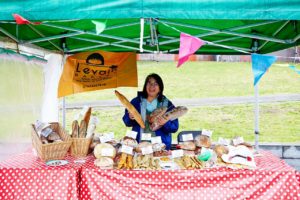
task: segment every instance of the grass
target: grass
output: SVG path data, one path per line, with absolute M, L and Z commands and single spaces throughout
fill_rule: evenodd
M 246 141 L 254 141 L 253 126 L 254 128 L 254 119 L 253 104 L 244 104 L 246 105 L 224 106 L 198 107 L 189 108 L 189 112 L 185 116 L 180 119 L 180 126 L 179 131 L 175 134 L 173 134 L 173 140 L 176 140 L 178 132 L 185 130 L 201 130 L 202 128 L 206 129 L 213 130 L 213 141 L 217 141 L 218 137 L 231 138 L 235 136 L 243 136 Z M 292 102 L 290 103 L 283 103 L 261 104 L 260 109 L 260 142 L 277 142 L 281 143 L 292 142 L 300 142 L 300 102 Z M 94 115 L 100 119 L 100 123 L 97 127 L 96 131 L 100 133 L 107 132 L 114 132 L 117 138 L 120 138 L 124 136 L 128 128 L 124 126 L 122 119 L 124 108 L 114 107 L 112 108 L 104 109 L 93 111 Z M 70 110 L 67 114 L 67 129 L 70 130 L 71 121 L 78 110 Z
M 178 69 L 177 70 L 175 62 L 138 62 L 138 79 L 139 85 L 138 90 L 141 90 L 146 76 L 151 73 L 158 73 L 163 79 L 165 86 L 165 93 L 170 99 L 174 99 L 214 97 L 237 96 L 252 96 L 254 91 L 253 84 L 253 78 L 251 66 L 251 63 L 234 63 L 200 62 L 188 62 Z M 287 67 L 273 65 L 260 81 L 259 90 L 261 95 L 268 95 L 282 93 L 300 93 L 300 80 L 299 75 Z M 115 99 L 114 92 L 113 94 L 114 89 L 106 89 L 108 90 L 97 91 L 71 95 L 66 98 L 67 103 L 113 99 Z M 137 88 L 119 88 L 119 90 L 130 99 L 136 96 Z
M 165 94 L 171 99 L 234 96 L 249 96 L 253 94 L 251 63 L 227 63 L 205 62 L 188 62 L 178 69 L 175 62 L 138 62 L 139 84 L 139 91 L 147 74 L 154 72 L 161 75 L 165 84 Z M 28 66 L 23 63 L 4 61 L 0 61 L 0 114 L 0 142 L 5 141 L 15 142 L 30 141 L 30 133 L 29 124 L 40 118 L 39 113 L 43 95 L 43 76 L 42 69 L 37 66 Z M 187 115 L 180 119 L 180 130 L 197 130 L 204 128 L 213 130 L 213 141 L 217 140 L 219 136 L 230 138 L 236 135 L 242 135 L 248 141 L 254 141 L 253 128 L 253 104 L 246 105 L 203 107 L 194 107 L 190 109 Z M 260 134 L 260 140 L 267 142 L 300 142 L 300 102 L 288 102 L 284 103 L 261 104 Z M 274 65 L 262 79 L 260 83 L 260 95 L 284 93 L 300 93 L 300 79 L 298 75 L 287 67 Z M 94 111 L 100 120 L 100 124 L 97 128 L 98 132 L 114 131 L 119 138 L 123 136 L 127 129 L 122 122 L 122 118 L 124 110 L 121 106 Z M 72 95 L 67 98 L 67 103 L 82 101 L 92 101 L 104 99 L 116 99 L 112 90 L 105 90 Z M 119 90 L 130 99 L 136 96 L 137 88 L 123 88 Z M 77 110 L 68 110 L 67 117 L 67 130 L 70 130 L 70 125 Z M 177 134 L 173 134 L 174 140 Z

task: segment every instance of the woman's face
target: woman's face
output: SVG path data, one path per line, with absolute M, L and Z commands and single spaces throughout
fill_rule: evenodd
M 146 88 L 146 89 L 148 96 L 153 97 L 157 98 L 155 97 L 157 97 L 159 92 L 160 92 L 160 89 L 158 84 L 154 78 L 150 78 L 147 83 Z

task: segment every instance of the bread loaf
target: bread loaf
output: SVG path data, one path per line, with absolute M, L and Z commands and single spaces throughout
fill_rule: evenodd
M 127 98 L 116 90 L 115 89 L 115 94 L 121 102 L 127 109 L 129 113 L 131 113 L 134 117 L 134 118 L 136 121 L 141 127 L 141 128 L 145 128 L 145 125 L 143 120 L 141 116 L 133 105 L 129 102 Z
M 166 119 L 171 121 L 176 119 L 182 116 L 187 113 L 188 109 L 186 107 L 182 106 L 177 106 L 179 107 L 176 107 L 170 111 L 165 114 L 164 115 L 164 116 Z
M 92 108 L 90 106 L 84 116 L 83 120 L 85 121 L 88 126 L 90 119 L 90 117 L 92 112 Z
M 81 138 L 85 138 L 87 133 L 87 126 L 86 121 L 82 120 L 80 124 L 79 131 L 79 136 L 77 137 Z
M 167 109 L 167 107 L 161 107 L 156 109 L 150 114 L 149 119 L 149 123 L 153 123 L 156 119 L 162 116 L 166 113 Z
M 77 120 L 74 120 L 72 124 L 72 132 L 71 137 L 74 138 L 78 138 L 79 134 L 79 125 Z

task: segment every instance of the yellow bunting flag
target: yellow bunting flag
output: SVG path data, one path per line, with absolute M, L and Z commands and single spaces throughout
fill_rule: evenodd
M 87 52 L 75 54 L 68 57 L 64 66 L 63 72 L 60 79 L 58 93 L 58 97 L 62 97 L 68 95 L 82 92 L 106 89 L 110 88 L 125 87 L 137 87 L 138 83 L 137 78 L 137 73 L 136 54 L 131 52 L 119 53 L 100 51 L 96 51 L 94 52 Z

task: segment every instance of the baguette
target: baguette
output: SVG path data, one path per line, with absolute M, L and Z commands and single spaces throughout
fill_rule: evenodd
M 90 119 L 90 117 L 92 112 L 92 108 L 90 107 L 89 107 L 85 114 L 83 119 L 86 123 L 88 126 Z
M 115 94 L 121 102 L 127 109 L 129 113 L 131 113 L 134 117 L 134 118 L 136 121 L 141 127 L 141 128 L 145 128 L 145 125 L 143 120 L 141 116 L 133 105 L 129 102 L 127 98 L 116 90 L 115 89 Z
M 79 134 L 78 137 L 81 138 L 85 138 L 87 133 L 87 125 L 85 121 L 83 119 L 80 124 L 79 130 Z
M 74 138 L 78 138 L 79 132 L 79 125 L 77 120 L 74 120 L 72 124 L 72 132 L 71 137 Z

